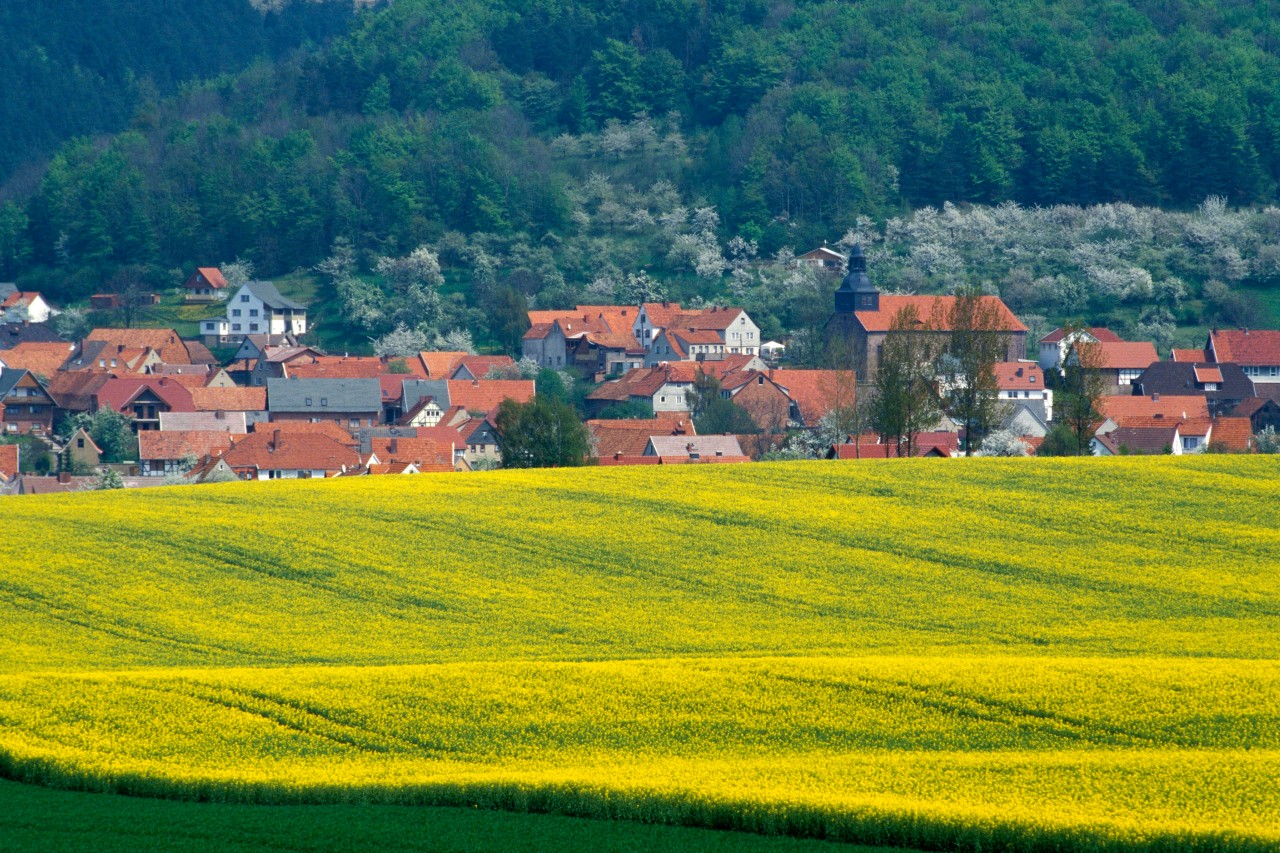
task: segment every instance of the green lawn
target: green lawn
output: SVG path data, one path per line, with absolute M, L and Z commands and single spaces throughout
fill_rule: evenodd
M 828 851 L 870 853 L 887 848 L 872 848 L 700 829 L 459 808 L 384 806 L 271 806 L 181 802 L 53 790 L 0 780 L 0 849 L 7 851 L 162 851 L 215 850 L 403 851 L 416 850 L 450 853 L 588 850 L 597 853 L 632 851 L 711 851 L 715 853 L 798 853 Z

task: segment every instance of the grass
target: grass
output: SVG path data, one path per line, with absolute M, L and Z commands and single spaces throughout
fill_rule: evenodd
M 1280 531 L 1277 459 L 1218 457 L 1148 459 L 905 461 L 590 470 L 251 484 L 28 498 L 5 504 L 10 535 L 0 551 L 0 774 L 69 788 L 232 803 L 462 805 L 938 849 L 1278 850 L 1280 842 Z
M 309 806 L 272 806 L 164 801 L 52 790 L 0 780 L 0 833 L 5 851 L 77 851 L 92 849 L 101 853 L 214 849 L 234 853 L 264 849 L 326 851 L 430 851 L 434 853 L 488 853 L 495 850 L 535 853 L 552 850 L 590 850 L 606 853 L 661 850 L 718 853 L 818 853 L 838 850 L 853 853 L 877 853 L 884 848 L 856 848 L 815 841 L 626 822 L 584 820 L 546 814 L 518 814 L 470 808 L 414 808 L 367 805 Z

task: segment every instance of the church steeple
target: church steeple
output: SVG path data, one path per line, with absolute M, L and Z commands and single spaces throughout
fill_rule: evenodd
M 879 291 L 872 285 L 866 272 L 866 260 L 860 245 L 855 243 L 849 255 L 847 273 L 834 295 L 836 314 L 849 314 L 859 311 L 879 311 Z

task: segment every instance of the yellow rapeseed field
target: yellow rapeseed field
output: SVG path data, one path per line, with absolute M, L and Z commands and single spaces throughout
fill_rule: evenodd
M 29 498 L 1 503 L 0 594 L 0 774 L 50 784 L 151 795 L 262 802 L 462 803 L 939 848 L 1047 850 L 1280 849 L 1280 463 L 1269 458 L 1204 457 L 1175 459 L 899 461 L 526 472 L 253 484 Z

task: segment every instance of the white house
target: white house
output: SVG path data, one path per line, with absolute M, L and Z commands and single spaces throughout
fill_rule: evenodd
M 1028 361 L 997 363 L 994 367 L 999 400 L 1014 404 L 1041 400 L 1046 419 L 1052 421 L 1053 391 L 1045 387 L 1043 371 L 1037 363 Z
M 1053 370 L 1061 368 L 1068 352 L 1077 342 L 1094 343 L 1118 343 L 1123 340 L 1106 328 L 1079 329 L 1069 334 L 1062 328 L 1055 329 L 1040 340 L 1039 367 L 1044 370 Z
M 14 290 L 7 293 L 0 293 L 0 322 L 13 322 L 46 323 L 53 312 L 50 305 L 39 292 L 25 292 Z
M 306 306 L 285 298 L 271 282 L 253 281 L 245 284 L 227 301 L 225 316 L 201 321 L 201 334 L 207 347 L 240 345 L 248 335 L 303 335 L 307 330 Z

